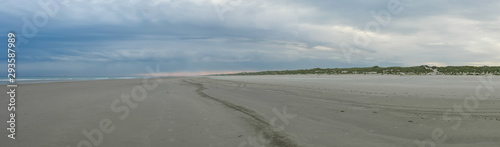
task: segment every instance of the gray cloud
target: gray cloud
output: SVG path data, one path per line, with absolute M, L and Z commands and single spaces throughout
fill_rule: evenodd
M 92 68 L 104 75 L 136 74 L 144 72 L 144 66 L 160 63 L 167 72 L 258 70 L 289 69 L 321 67 L 383 66 L 412 66 L 424 64 L 455 65 L 499 65 L 499 49 L 500 12 L 496 10 L 500 5 L 498 1 L 422 1 L 400 0 L 402 11 L 397 14 L 391 14 L 391 20 L 386 26 L 380 25 L 380 31 L 366 30 L 365 26 L 371 23 L 378 23 L 372 12 L 387 11 L 387 4 L 392 1 L 371 1 L 367 0 L 351 1 L 342 1 L 320 0 L 315 1 L 281 0 L 266 1 L 262 0 L 155 0 L 143 1 L 127 0 L 123 1 L 115 0 L 81 0 L 77 1 L 59 0 L 60 8 L 55 17 L 50 17 L 46 26 L 38 28 L 38 33 L 26 43 L 19 46 L 19 58 L 22 69 L 29 75 L 49 75 L 61 73 L 69 75 L 90 75 L 95 73 L 86 69 Z M 38 12 L 44 12 L 35 0 L 6 1 L 0 8 L 1 19 L 10 21 L 1 21 L 0 25 L 4 32 L 13 31 L 22 33 L 23 17 L 29 20 Z M 364 33 L 370 41 L 364 46 L 360 47 L 352 39 Z M 343 43 L 351 46 L 352 50 L 346 50 L 339 45 Z

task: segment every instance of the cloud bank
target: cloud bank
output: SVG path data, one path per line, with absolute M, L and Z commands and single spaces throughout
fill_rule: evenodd
M 147 72 L 144 67 L 159 64 L 164 73 L 208 73 L 234 71 L 248 71 L 294 69 L 322 67 L 399 66 L 415 66 L 425 64 L 445 66 L 446 65 L 500 65 L 500 14 L 498 1 L 422 1 L 400 0 L 374 1 L 365 0 L 345 1 L 319 0 L 315 1 L 285 0 L 137 0 L 57 0 L 10 0 L 0 7 L 1 17 L 0 28 L 6 33 L 13 30 L 18 35 L 17 58 L 19 75 L 32 76 L 90 76 L 135 75 Z M 26 22 L 32 23 L 36 31 L 26 26 Z

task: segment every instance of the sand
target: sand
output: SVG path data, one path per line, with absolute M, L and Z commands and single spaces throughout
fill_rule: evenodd
M 371 146 L 379 147 L 396 146 L 500 146 L 500 140 L 500 77 L 487 78 L 480 76 L 397 76 L 375 75 L 291 75 L 287 76 L 224 76 L 167 78 L 151 79 L 145 85 L 143 80 L 137 79 L 25 84 L 18 86 L 16 140 L 8 139 L 6 128 L 1 131 L 4 137 L 0 137 L 1 146 L 17 147 L 38 146 L 47 147 L 102 146 L 106 147 L 207 146 L 338 146 L 342 147 Z M 8 95 L 4 93 L 0 100 L 0 118 L 9 119 L 7 111 Z

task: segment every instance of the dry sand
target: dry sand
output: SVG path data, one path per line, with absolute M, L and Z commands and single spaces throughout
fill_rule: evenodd
M 156 87 L 148 87 L 144 101 L 126 97 L 135 94 L 144 96 L 140 90 L 143 80 L 136 79 L 27 84 L 18 86 L 16 141 L 7 137 L 7 130 L 2 128 L 4 136 L 0 138 L 1 146 L 18 147 L 39 146 L 48 147 L 85 146 L 95 146 L 82 132 L 93 132 L 94 143 L 104 147 L 211 146 L 326 146 L 352 147 L 365 146 L 417 146 L 416 142 L 424 141 L 426 145 L 445 146 L 500 146 L 500 77 L 489 78 L 470 76 L 392 76 L 370 75 L 296 75 L 292 76 L 230 76 L 166 78 Z M 5 93 L 0 100 L 0 118 L 8 119 L 7 107 L 8 97 Z M 102 122 L 108 123 L 108 127 L 100 128 Z M 102 139 L 95 135 L 97 131 L 102 133 Z M 130 113 L 126 116 L 123 111 L 125 107 Z M 476 98 L 489 94 L 489 98 Z M 115 127 L 110 131 L 110 126 Z

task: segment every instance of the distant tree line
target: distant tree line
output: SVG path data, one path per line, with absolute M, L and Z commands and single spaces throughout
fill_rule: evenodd
M 422 66 L 406 67 L 383 67 L 375 66 L 371 67 L 353 68 L 320 68 L 308 69 L 292 70 L 272 71 L 250 72 L 245 72 L 233 74 L 222 74 L 225 75 L 287 75 L 310 74 L 366 74 L 397 75 L 485 75 L 489 74 L 496 75 L 500 75 L 500 66 L 483 66 L 479 67 L 475 66 L 456 66 L 438 67 L 434 66 L 420 65 Z

